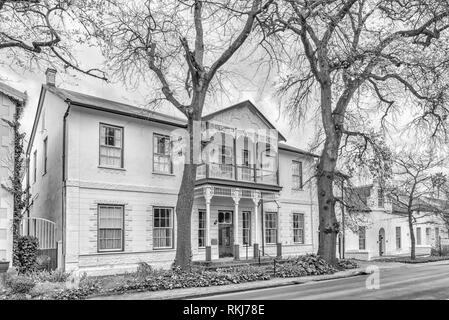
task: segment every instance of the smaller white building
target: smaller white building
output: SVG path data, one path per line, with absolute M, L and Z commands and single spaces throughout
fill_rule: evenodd
M 344 257 L 366 260 L 387 256 L 409 256 L 411 251 L 411 241 L 407 214 L 387 196 L 376 180 L 372 184 L 355 188 L 350 194 L 347 200 L 353 210 L 345 209 L 344 242 Z M 448 230 L 442 219 L 435 215 L 427 212 L 414 212 L 415 221 L 413 223 L 415 238 L 416 255 L 430 255 L 431 249 L 437 247 L 440 239 L 448 238 Z M 343 247 L 343 237 L 341 233 L 339 240 L 338 254 L 342 257 Z M 341 207 L 337 204 L 337 214 L 339 221 L 342 221 Z

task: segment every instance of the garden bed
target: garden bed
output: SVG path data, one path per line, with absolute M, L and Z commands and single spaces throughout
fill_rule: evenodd
M 218 268 L 214 271 L 208 271 L 201 267 L 195 267 L 189 272 L 183 272 L 179 269 L 165 270 L 155 270 L 149 265 L 142 262 L 136 272 L 120 275 L 96 277 L 83 276 L 80 280 L 79 285 L 73 288 L 67 287 L 66 282 L 68 274 L 47 275 L 33 274 L 26 276 L 19 276 L 10 280 L 8 291 L 0 295 L 0 299 L 57 299 L 68 300 L 83 299 L 93 295 L 107 295 L 134 292 L 171 290 L 183 288 L 206 287 L 227 285 L 269 280 L 273 278 L 282 278 L 332 274 L 341 270 L 357 268 L 357 263 L 348 260 L 340 261 L 337 267 L 330 266 L 322 259 L 315 255 L 306 255 L 285 261 L 277 266 L 275 271 L 273 267 L 261 266 L 247 266 Z

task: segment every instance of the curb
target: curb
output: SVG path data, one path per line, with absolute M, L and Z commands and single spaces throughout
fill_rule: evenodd
M 313 282 L 317 282 L 324 281 L 333 280 L 352 277 L 363 275 L 367 275 L 366 271 L 357 271 L 350 274 L 343 275 L 339 275 L 322 279 L 304 279 L 303 281 L 299 280 L 293 280 L 288 282 L 276 284 L 267 285 L 253 288 L 247 288 L 233 289 L 220 292 L 213 292 L 201 294 L 193 295 L 187 295 L 170 298 L 161 298 L 157 300 L 179 300 L 187 298 L 198 298 L 217 295 L 243 292 L 274 288 L 303 284 Z
M 325 281 L 330 280 L 339 279 L 358 276 L 368 274 L 364 271 L 359 268 L 345 274 L 340 274 L 317 276 L 309 276 L 312 277 L 317 277 L 314 279 L 306 279 L 306 277 L 301 277 L 295 278 L 299 280 L 288 280 L 285 277 L 285 282 L 275 284 L 263 283 L 263 280 L 260 286 L 248 288 L 246 287 L 232 289 L 220 291 L 211 292 L 195 294 L 180 294 L 179 296 L 150 298 L 147 300 L 179 300 L 189 298 L 197 298 L 211 296 L 216 295 L 258 290 L 265 289 L 288 286 L 313 282 Z M 102 297 L 109 297 L 122 295 L 122 293 L 116 293 L 118 294 L 98 295 L 89 296 L 86 300 L 95 299 L 100 299 L 100 301 Z M 144 291 L 137 291 L 133 292 L 129 292 L 124 294 L 136 294 L 146 292 Z

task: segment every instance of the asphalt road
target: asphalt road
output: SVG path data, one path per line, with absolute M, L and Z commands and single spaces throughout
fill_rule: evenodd
M 377 284 L 375 274 L 358 276 L 355 277 L 307 283 L 268 289 L 253 290 L 235 293 L 223 294 L 199 298 L 202 300 L 220 300 L 224 299 L 229 300 L 316 300 L 325 299 L 330 300 L 347 299 L 351 300 L 372 299 L 449 299 L 449 262 L 434 263 L 407 265 L 394 268 L 379 268 L 378 289 L 367 289 L 367 279 L 373 288 Z

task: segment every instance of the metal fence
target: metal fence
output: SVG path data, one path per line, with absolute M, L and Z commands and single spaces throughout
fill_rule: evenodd
M 57 252 L 58 252 L 56 236 L 56 224 L 49 220 L 42 218 L 33 217 L 29 218 L 23 218 L 21 222 L 21 228 L 20 226 L 21 235 L 33 236 L 37 238 L 39 242 L 39 246 L 38 255 L 45 256 L 49 257 L 49 261 L 45 264 L 45 268 L 49 270 L 53 270 L 57 268 Z

